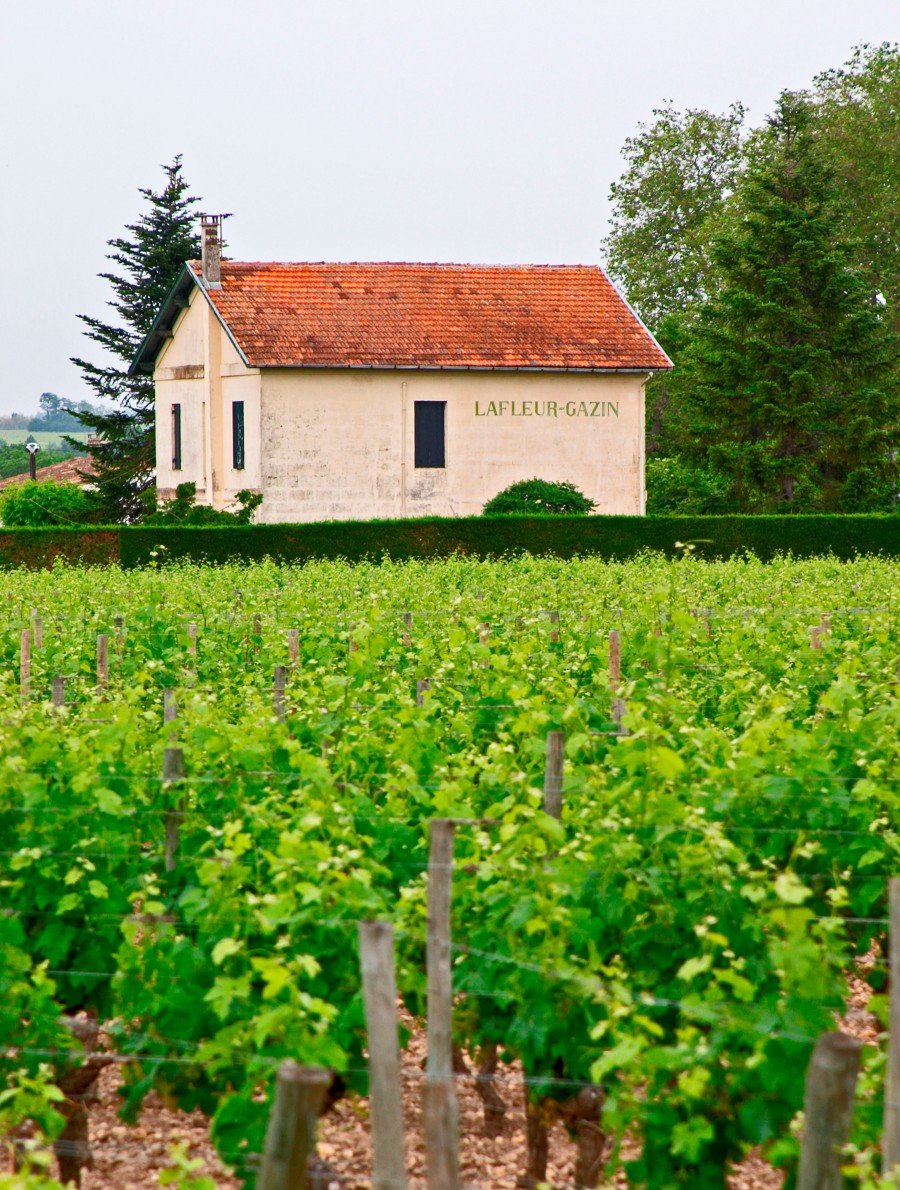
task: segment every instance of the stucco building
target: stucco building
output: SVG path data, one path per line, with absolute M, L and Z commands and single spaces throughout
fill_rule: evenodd
M 574 482 L 605 514 L 644 512 L 644 386 L 651 372 L 671 367 L 668 358 L 599 268 L 582 266 L 487 266 L 424 264 L 252 263 L 220 260 L 219 221 L 204 217 L 203 261 L 188 263 L 137 355 L 131 369 L 153 373 L 156 396 L 157 485 L 161 498 L 170 497 L 180 482 L 194 481 L 200 501 L 227 508 L 241 489 L 257 490 L 265 497 L 256 517 L 265 522 L 477 514 L 489 498 L 514 481 L 533 477 Z

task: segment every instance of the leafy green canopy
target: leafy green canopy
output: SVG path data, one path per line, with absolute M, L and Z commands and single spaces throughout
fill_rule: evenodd
M 483 514 L 488 516 L 525 514 L 530 515 L 576 515 L 587 514 L 596 506 L 570 482 L 552 482 L 535 478 L 512 484 L 489 500 L 483 508 Z
M 68 526 L 99 522 L 102 517 L 102 506 L 94 493 L 87 491 L 77 483 L 47 481 L 37 482 L 30 480 L 0 492 L 0 522 L 7 528 L 27 527 Z
M 113 295 L 108 304 L 117 317 L 111 322 L 81 314 L 86 334 L 114 362 L 97 364 L 78 357 L 72 361 L 81 369 L 84 379 L 98 397 L 115 404 L 111 412 L 78 412 L 79 421 L 94 431 L 104 443 L 93 455 L 97 473 L 93 479 L 102 502 L 107 521 L 136 520 L 147 507 L 142 496 L 152 488 L 155 462 L 153 381 L 149 376 L 128 376 L 129 365 L 187 260 L 199 257 L 200 248 L 193 209 L 199 199 L 189 195 L 189 185 L 183 176 L 181 155 L 177 155 L 169 166 L 164 166 L 165 184 L 159 192 L 144 187 L 139 191 L 147 206 L 135 223 L 127 225 L 125 235 L 107 241 L 112 250 L 107 257 L 118 269 L 99 275 L 110 284 Z
M 609 233 L 604 243 L 610 275 L 621 285 L 644 321 L 658 330 L 666 318 L 685 314 L 713 290 L 711 249 L 713 234 L 721 218 L 727 196 L 735 189 L 743 162 L 743 126 L 746 108 L 736 102 L 723 115 L 696 108 L 678 112 L 670 102 L 653 112 L 653 121 L 639 125 L 639 133 L 625 141 L 622 152 L 627 167 L 620 180 L 610 187 L 612 210 Z
M 726 476 L 741 507 L 758 511 L 788 507 L 800 510 L 838 504 L 858 508 L 863 493 L 889 495 L 895 474 L 891 452 L 900 410 L 897 388 L 898 342 L 855 264 L 852 248 L 843 234 L 842 195 L 833 169 L 819 149 L 813 113 L 803 98 L 785 92 L 764 134 L 758 136 L 734 206 L 734 216 L 714 244 L 714 258 L 722 281 L 716 294 L 703 306 L 671 386 L 683 413 L 682 455 Z

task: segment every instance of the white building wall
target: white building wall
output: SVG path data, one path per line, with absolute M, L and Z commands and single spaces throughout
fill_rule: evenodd
M 158 357 L 155 369 L 157 488 L 160 499 L 172 498 L 179 483 L 191 481 L 197 485 L 197 502 L 232 507 L 237 492 L 245 488 L 260 489 L 260 372 L 246 367 L 202 293 L 195 288 L 188 307 L 175 324 L 173 336 Z M 233 468 L 232 402 L 244 401 L 245 431 L 245 469 Z M 180 402 L 182 413 L 182 466 L 179 472 L 172 468 L 173 446 L 171 404 Z
M 585 374 L 266 369 L 262 376 L 260 487 L 265 497 L 258 518 L 266 522 L 478 514 L 488 498 L 517 480 L 534 477 L 571 482 L 597 502 L 598 513 L 643 513 L 643 386 L 646 374 Z M 446 401 L 446 468 L 422 470 L 414 467 L 414 401 Z

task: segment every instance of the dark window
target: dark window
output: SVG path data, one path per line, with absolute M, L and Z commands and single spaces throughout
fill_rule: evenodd
M 233 453 L 233 468 L 237 470 L 244 469 L 245 465 L 244 401 L 233 401 L 232 407 Z
M 181 404 L 173 404 L 171 408 L 172 412 L 172 464 L 173 470 L 181 470 L 182 466 L 182 438 L 181 415 Z
M 430 401 L 415 401 L 414 406 L 414 429 L 415 435 L 414 464 L 416 468 L 445 468 L 445 416 L 446 402 Z

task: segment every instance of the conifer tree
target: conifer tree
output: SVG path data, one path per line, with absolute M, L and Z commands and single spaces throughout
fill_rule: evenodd
M 756 146 L 735 201 L 735 208 L 714 248 L 721 287 L 703 308 L 674 380 L 682 417 L 682 454 L 728 477 L 739 505 L 750 511 L 869 506 L 890 500 L 898 420 L 898 341 L 866 281 L 854 267 L 854 247 L 843 238 L 839 182 L 817 146 L 813 114 L 804 98 L 785 93 Z
M 118 317 L 112 324 L 87 315 L 80 315 L 87 337 L 121 362 L 102 366 L 77 357 L 72 360 L 81 370 L 87 383 L 100 398 L 115 403 L 111 411 L 78 414 L 79 420 L 103 441 L 93 455 L 95 482 L 107 517 L 112 520 L 135 520 L 147 506 L 155 462 L 154 429 L 154 398 L 152 377 L 128 375 L 128 366 L 187 260 L 199 258 L 200 246 L 192 207 L 200 200 L 191 196 L 183 173 L 180 153 L 164 169 L 165 184 L 159 192 L 143 187 L 139 191 L 147 206 L 134 223 L 126 226 L 126 235 L 108 240 L 108 258 L 118 269 L 99 275 L 111 285 L 113 295 L 108 304 Z

